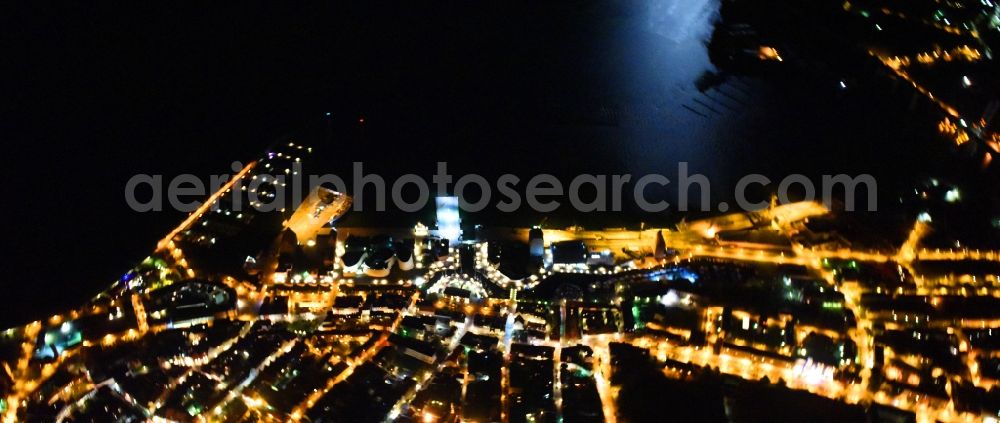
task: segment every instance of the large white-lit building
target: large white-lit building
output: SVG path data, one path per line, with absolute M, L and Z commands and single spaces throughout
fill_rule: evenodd
M 458 197 L 448 196 L 443 197 L 436 197 L 436 207 L 437 229 L 435 235 L 449 240 L 450 244 L 454 245 L 458 243 L 462 234 L 461 225 L 461 221 L 459 213 L 459 201 Z

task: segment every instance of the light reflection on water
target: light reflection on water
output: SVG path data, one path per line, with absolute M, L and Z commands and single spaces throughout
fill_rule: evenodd
M 650 0 L 649 5 L 648 25 L 651 31 L 672 41 L 679 43 L 694 41 L 707 41 L 711 35 L 714 23 L 718 17 L 719 11 L 719 0 Z

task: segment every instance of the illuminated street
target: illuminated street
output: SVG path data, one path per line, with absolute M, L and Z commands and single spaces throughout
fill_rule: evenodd
M 571 2 L 270 4 L 266 7 L 163 4 L 10 5 L 2 131 L 7 155 L 5 303 L 0 321 L 0 422 L 362 422 L 408 423 L 871 422 L 1000 422 L 1000 81 L 1000 4 L 995 0 L 645 0 L 626 2 Z

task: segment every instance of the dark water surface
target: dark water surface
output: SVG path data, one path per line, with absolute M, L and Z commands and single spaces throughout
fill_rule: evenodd
M 930 134 L 931 123 L 915 118 L 905 109 L 908 100 L 860 90 L 839 91 L 833 81 L 798 72 L 768 77 L 732 77 L 713 90 L 699 92 L 693 81 L 712 68 L 705 46 L 718 7 L 710 0 L 667 0 L 654 2 L 481 4 L 479 9 L 428 6 L 267 4 L 258 9 L 202 9 L 173 5 L 168 9 L 121 10 L 103 6 L 65 5 L 54 11 L 40 5 L 3 14 L 12 20 L 9 61 L 14 72 L 6 79 L 0 124 L 10 173 L 5 188 L 6 303 L 0 321 L 6 324 L 37 318 L 81 302 L 150 252 L 156 240 L 182 219 L 178 212 L 136 214 L 127 208 L 122 190 L 134 173 L 210 175 L 227 171 L 232 160 L 251 160 L 272 142 L 292 138 L 316 146 L 320 169 L 344 174 L 354 160 L 389 177 L 406 173 L 433 174 L 436 161 L 448 161 L 455 174 L 472 171 L 489 176 L 509 172 L 527 177 L 547 171 L 568 180 L 578 173 L 664 173 L 673 180 L 679 161 L 712 178 L 714 198 L 724 201 L 738 177 L 756 171 L 777 178 L 792 173 L 873 173 L 884 188 L 905 185 L 917 175 L 955 166 Z M 577 215 L 565 209 L 551 215 L 551 225 L 618 226 L 642 221 L 670 221 L 678 215 L 649 216 L 637 213 Z M 535 213 L 484 213 L 470 219 L 489 224 L 522 224 L 541 220 Z

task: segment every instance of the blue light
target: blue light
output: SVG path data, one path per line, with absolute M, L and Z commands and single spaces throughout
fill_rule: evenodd
M 436 199 L 437 213 L 436 211 L 437 219 L 438 235 L 449 240 L 453 244 L 457 243 L 461 234 L 461 221 L 459 213 L 459 202 L 458 197 L 437 197 Z

